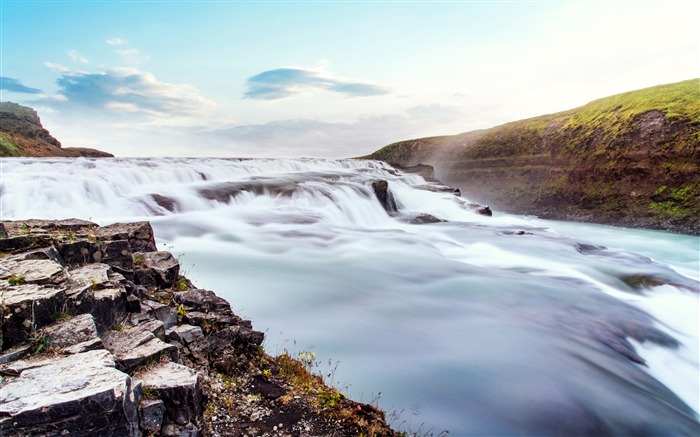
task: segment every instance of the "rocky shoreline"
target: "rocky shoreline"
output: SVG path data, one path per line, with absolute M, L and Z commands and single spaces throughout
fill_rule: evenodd
M 158 251 L 149 222 L 115 224 L 102 227 L 88 221 L 74 220 L 0 221 L 0 435 L 166 436 L 395 436 L 386 422 L 384 413 L 372 405 L 353 402 L 314 373 L 316 363 L 314 354 L 268 356 L 263 347 L 264 333 L 254 330 L 251 322 L 235 315 L 227 301 L 208 290 L 199 289 L 180 273 L 180 264 L 169 252 Z

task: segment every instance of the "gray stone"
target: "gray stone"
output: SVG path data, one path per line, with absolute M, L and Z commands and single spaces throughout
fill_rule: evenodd
M 98 334 L 93 316 L 89 314 L 83 314 L 61 322 L 56 323 L 43 329 L 42 333 L 47 337 L 48 342 L 52 345 L 63 348 L 75 345 L 85 342 L 97 339 Z
M 72 282 L 76 284 L 85 285 L 89 285 L 95 289 L 108 287 L 110 282 L 109 275 L 111 268 L 108 264 L 96 263 L 94 264 L 90 264 L 71 270 L 69 274 Z
M 156 434 L 160 432 L 164 417 L 165 410 L 165 406 L 163 401 L 159 399 L 152 400 L 143 400 L 139 406 L 140 426 L 143 431 Z
M 157 392 L 160 399 L 164 402 L 168 418 L 174 423 L 180 425 L 185 425 L 195 420 L 202 413 L 202 401 L 200 384 L 197 372 L 185 366 L 169 362 L 160 365 L 149 370 L 141 376 L 145 389 L 149 389 Z
M 106 348 L 115 355 L 121 368 L 128 372 L 140 365 L 157 359 L 165 354 L 172 359 L 177 359 L 177 348 L 155 337 L 152 332 L 132 330 L 133 331 L 108 331 L 103 335 L 102 340 Z
M 171 287 L 178 278 L 180 266 L 178 261 L 170 252 L 164 251 L 143 253 L 146 265 L 152 269 L 157 275 L 157 281 L 159 286 L 164 288 Z
M 166 336 L 166 331 L 163 322 L 156 320 L 151 320 L 144 323 L 141 323 L 130 330 L 135 332 L 138 331 L 149 332 L 153 334 L 157 338 L 161 340 L 165 340 Z
M 76 354 L 95 350 L 104 349 L 104 344 L 100 338 L 94 338 L 96 339 L 89 340 L 64 348 L 62 352 L 69 354 Z
M 126 305 L 126 294 L 123 290 L 115 288 L 108 288 L 106 289 L 93 291 L 94 301 L 94 307 L 92 311 L 99 332 L 103 332 L 121 324 L 127 318 Z
M 0 435 L 59 435 L 48 430 L 57 430 L 67 435 L 139 436 L 136 408 L 140 400 L 140 392 L 129 376 L 114 367 L 114 359 L 107 351 L 101 350 L 36 362 L 32 366 L 21 369 L 19 377 L 6 381 L 0 393 Z
M 196 340 L 198 338 L 203 337 L 203 333 L 202 329 L 198 326 L 194 326 L 186 324 L 181 324 L 183 325 L 175 326 L 167 330 L 166 334 L 168 340 L 172 341 L 176 341 L 184 345 L 189 344 Z
M 114 240 L 127 240 L 132 253 L 139 252 L 153 252 L 157 251 L 152 228 L 149 222 L 136 222 L 132 223 L 118 223 L 97 229 L 96 235 L 99 239 L 111 241 Z
M 11 277 L 23 277 L 24 282 L 30 284 L 59 284 L 67 279 L 62 265 L 51 259 L 22 259 L 22 255 L 4 258 L 0 264 L 0 279 L 8 279 Z M 8 281 L 6 286 L 11 286 Z
M 23 284 L 14 286 L 0 285 L 0 294 L 2 301 L 4 315 L 0 322 L 3 340 L 2 348 L 7 349 L 19 345 L 31 336 L 33 332 L 50 324 L 55 315 L 63 311 L 66 300 L 65 289 L 33 284 Z
M 164 324 L 167 329 L 173 326 L 177 323 L 177 314 L 176 309 L 167 305 L 159 303 L 154 301 L 149 300 L 142 303 L 142 307 L 145 306 L 149 307 L 152 311 L 153 316 Z

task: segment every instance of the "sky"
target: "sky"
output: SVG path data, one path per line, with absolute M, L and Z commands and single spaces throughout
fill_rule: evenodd
M 0 0 L 0 99 L 34 107 L 46 128 L 66 147 L 93 147 L 121 156 L 308 157 L 343 158 L 365 155 L 395 141 L 427 136 L 450 135 L 577 107 L 597 98 L 651 86 L 700 77 L 700 1 L 258 1 L 199 1 Z

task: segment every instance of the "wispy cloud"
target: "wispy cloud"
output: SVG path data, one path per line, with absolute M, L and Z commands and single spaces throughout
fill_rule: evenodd
M 63 109 L 74 109 L 85 108 L 125 114 L 146 114 L 157 117 L 194 115 L 214 106 L 214 103 L 200 96 L 194 88 L 185 84 L 175 84 L 159 81 L 153 74 L 133 68 L 114 68 L 98 73 L 74 72 L 65 72 L 57 79 L 58 91 L 56 96 L 45 99 L 44 104 L 58 106 Z
M 129 42 L 121 38 L 110 38 L 105 41 L 107 44 L 117 46 L 124 45 L 128 43 Z
M 52 71 L 56 73 L 65 73 L 70 71 L 70 69 L 69 68 L 62 65 L 46 61 L 45 63 L 44 61 L 44 65 Z
M 117 50 L 114 52 L 122 57 L 124 61 L 130 64 L 137 64 L 145 61 L 149 58 L 137 49 L 133 48 L 126 48 L 124 49 Z
M 35 88 L 28 87 L 23 84 L 17 79 L 6 77 L 0 77 L 0 89 L 13 92 L 31 94 L 39 94 L 43 91 Z
M 370 83 L 337 77 L 323 71 L 300 68 L 280 68 L 262 72 L 247 79 L 246 83 L 247 89 L 244 94 L 244 98 L 263 100 L 275 100 L 314 91 L 329 91 L 339 93 L 349 97 L 361 97 L 383 95 L 391 92 L 388 88 Z
M 90 62 L 85 56 L 81 55 L 78 51 L 74 50 L 71 50 L 66 54 L 75 62 L 86 64 L 90 63 Z

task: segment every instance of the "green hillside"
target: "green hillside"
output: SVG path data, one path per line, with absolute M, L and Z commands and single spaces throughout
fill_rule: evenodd
M 662 85 L 599 99 L 575 109 L 513 122 L 485 130 L 444 137 L 436 137 L 398 142 L 383 148 L 367 157 L 404 165 L 414 165 L 420 162 L 434 165 L 438 176 L 445 182 L 458 186 L 472 199 L 510 212 L 535 214 L 546 217 L 585 220 L 631 226 L 643 226 L 700 234 L 700 78 L 672 84 Z

